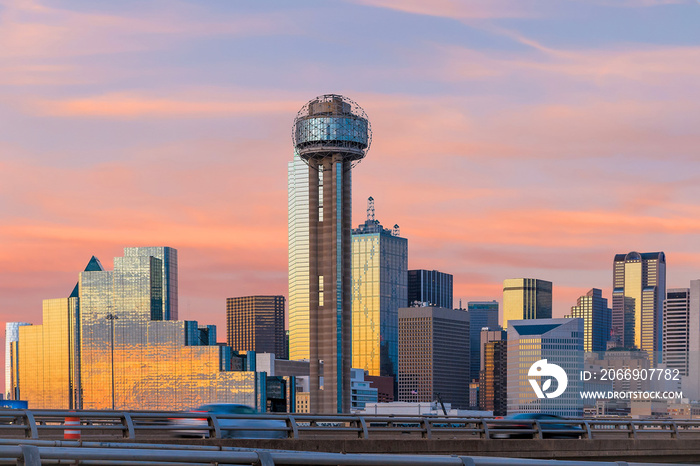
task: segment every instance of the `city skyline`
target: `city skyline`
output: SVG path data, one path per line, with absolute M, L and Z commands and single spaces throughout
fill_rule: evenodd
M 553 317 L 563 317 L 584 291 L 596 286 L 610 299 L 613 254 L 630 251 L 664 251 L 669 259 L 667 287 L 683 287 L 700 276 L 697 168 L 698 86 L 700 71 L 697 24 L 700 8 L 695 2 L 629 1 L 619 8 L 601 2 L 534 2 L 527 11 L 515 1 L 474 2 L 469 8 L 438 1 L 428 13 L 417 2 L 363 1 L 329 6 L 311 2 L 294 7 L 278 3 L 240 7 L 179 2 L 164 17 L 157 3 L 98 5 L 83 3 L 1 2 L 0 33 L 6 44 L 0 93 L 7 104 L 0 112 L 3 124 L 0 142 L 2 239 L 0 313 L 5 321 L 41 322 L 42 300 L 63 295 L 91 255 L 104 259 L 118 256 L 123 246 L 167 245 L 180 250 L 180 318 L 211 322 L 224 329 L 226 296 L 287 293 L 286 162 L 290 160 L 290 119 L 309 96 L 338 91 L 362 103 L 374 125 L 373 157 L 356 168 L 352 225 L 363 219 L 365 198 L 372 195 L 382 204 L 382 217 L 398 222 L 410 245 L 409 269 L 438 269 L 454 275 L 455 300 L 502 300 L 501 282 L 508 277 L 534 277 L 553 282 Z M 364 37 L 321 44 L 321 58 L 305 53 L 316 43 L 300 25 L 309 22 L 327 27 L 322 18 L 338 14 L 361 25 Z M 316 77 L 302 71 L 308 67 L 319 71 Z

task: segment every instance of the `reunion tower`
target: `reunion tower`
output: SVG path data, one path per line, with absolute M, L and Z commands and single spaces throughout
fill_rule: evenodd
M 327 94 L 309 101 L 298 113 L 294 121 L 293 136 L 294 147 L 302 160 L 308 164 L 309 182 L 309 342 L 310 368 L 310 410 L 314 413 L 349 413 L 351 404 L 352 295 L 351 290 L 351 168 L 366 156 L 371 143 L 371 127 L 365 112 L 353 101 L 341 95 Z M 319 371 L 323 360 L 324 389 L 320 390 Z

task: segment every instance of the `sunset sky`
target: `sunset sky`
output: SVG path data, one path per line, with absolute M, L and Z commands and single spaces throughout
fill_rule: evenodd
M 41 323 L 41 299 L 67 297 L 90 256 L 96 255 L 109 270 L 124 246 L 173 246 L 180 252 L 180 318 L 219 325 L 219 341 L 225 340 L 225 297 L 255 294 L 287 294 L 287 163 L 292 157 L 291 127 L 298 108 L 318 94 L 341 93 L 360 103 L 370 118 L 374 135 L 371 151 L 353 173 L 353 224 L 364 222 L 367 196 L 375 197 L 377 219 L 390 228 L 397 222 L 409 243 L 409 268 L 435 269 L 454 274 L 455 300 L 501 300 L 503 279 L 519 277 L 542 278 L 554 283 L 554 317 L 562 317 L 585 291 L 598 286 L 609 300 L 615 253 L 664 251 L 668 259 L 668 287 L 687 287 L 689 280 L 700 278 L 700 2 L 693 0 L 462 0 L 257 1 L 92 0 L 46 1 L 0 0 L 0 314 L 3 320 Z

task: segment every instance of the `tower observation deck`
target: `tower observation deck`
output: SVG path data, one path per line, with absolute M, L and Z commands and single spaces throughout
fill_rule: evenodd
M 341 95 L 328 94 L 315 98 L 304 105 L 295 118 L 292 136 L 295 150 L 309 167 L 309 344 L 310 366 L 310 410 L 315 413 L 349 413 L 351 402 L 350 380 L 351 376 L 352 324 L 351 255 L 351 169 L 364 158 L 371 144 L 371 127 L 365 112 L 353 101 Z M 323 360 L 324 388 L 320 389 L 320 364 Z

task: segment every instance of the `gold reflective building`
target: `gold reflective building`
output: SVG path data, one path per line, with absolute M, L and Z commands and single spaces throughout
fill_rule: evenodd
M 19 329 L 18 355 L 20 390 L 21 399 L 30 401 L 30 408 L 75 409 L 79 383 L 79 374 L 78 367 L 75 363 L 79 349 L 75 340 L 78 309 L 77 298 L 43 300 L 43 325 L 24 326 Z
M 552 317 L 552 283 L 548 281 L 537 279 L 519 278 L 517 279 L 508 279 L 504 280 L 503 289 L 503 307 L 504 311 L 503 328 L 507 329 L 509 320 L 535 319 L 544 319 Z
M 114 258 L 114 271 L 105 271 L 94 256 L 80 277 L 77 287 L 69 298 L 44 300 L 43 325 L 21 327 L 19 335 L 19 386 L 21 398 L 28 401 L 31 408 L 62 409 L 136 409 L 159 410 L 185 409 L 210 402 L 237 402 L 264 409 L 264 379 L 254 372 L 232 371 L 230 347 L 217 346 L 215 341 L 207 342 L 207 346 L 192 346 L 186 344 L 196 340 L 186 334 L 193 328 L 197 330 L 196 323 L 163 319 L 178 314 L 173 307 L 172 293 L 163 290 L 177 290 L 177 271 L 167 269 L 177 268 L 177 251 L 171 248 L 125 248 L 124 257 Z M 164 259 L 155 257 L 159 252 L 169 263 L 164 267 Z M 163 304 L 168 300 L 172 303 L 169 308 Z
M 374 217 L 374 201 L 371 196 L 368 200 L 368 213 L 367 220 L 352 231 L 352 363 L 354 368 L 364 369 L 371 376 L 391 376 L 397 382 L 398 372 L 398 331 L 399 309 L 407 306 L 408 286 L 408 240 L 399 236 L 398 225 L 392 230 L 384 228 Z
M 481 357 L 482 363 L 479 380 L 479 410 L 492 411 L 494 416 L 505 416 L 507 412 L 507 338 L 504 331 L 498 331 L 482 330 L 481 335 Z
M 614 259 L 612 326 L 612 338 L 620 347 L 641 349 L 651 354 L 662 349 L 663 303 L 666 293 L 666 265 L 664 252 L 640 253 L 634 251 L 627 254 L 617 254 Z

